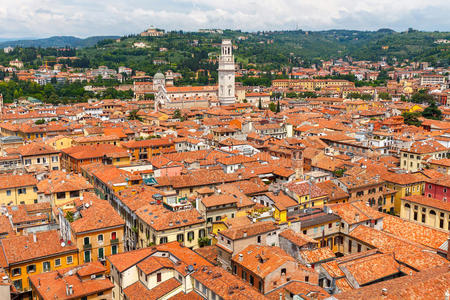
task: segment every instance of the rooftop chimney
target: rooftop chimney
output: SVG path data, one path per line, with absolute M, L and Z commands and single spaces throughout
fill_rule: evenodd
M 243 234 L 244 237 L 247 237 L 247 231 L 244 231 Z
M 355 221 L 358 222 L 359 222 L 360 217 L 359 219 L 359 213 L 356 213 L 355 216 Z
M 33 233 L 33 242 L 36 243 L 37 241 L 37 237 L 35 233 Z
M 239 254 L 239 261 L 242 262 L 243 260 L 243 254 Z
M 387 288 L 383 288 L 382 290 L 382 294 L 383 296 L 387 296 L 388 292 Z

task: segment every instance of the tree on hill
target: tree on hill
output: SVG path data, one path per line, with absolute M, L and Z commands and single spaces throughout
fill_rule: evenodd
M 411 102 L 416 103 L 430 103 L 433 101 L 433 97 L 432 96 L 428 94 L 427 90 L 419 90 L 418 92 L 413 94 L 411 98 Z
M 392 98 L 390 94 L 386 92 L 380 92 L 378 95 L 380 99 L 387 100 L 391 100 Z
M 419 125 L 420 127 L 422 122 L 418 119 L 420 117 L 420 113 L 418 112 L 403 112 L 402 115 L 404 119 L 404 123 L 408 125 L 411 125 L 419 127 Z
M 278 99 L 276 109 L 276 113 L 282 112 L 281 111 L 281 109 L 279 100 Z
M 180 110 L 176 109 L 173 114 L 173 118 L 176 119 L 181 119 L 181 114 Z
M 436 120 L 441 120 L 442 118 L 442 113 L 439 109 L 434 101 L 432 101 L 428 107 L 426 107 L 422 113 L 422 115 L 424 118 Z
M 269 108 L 272 112 L 276 112 L 276 104 L 274 102 L 270 102 L 269 107 Z
M 131 111 L 130 110 L 128 117 L 129 120 L 134 120 L 143 121 L 142 117 L 138 115 L 138 110 L 136 109 Z

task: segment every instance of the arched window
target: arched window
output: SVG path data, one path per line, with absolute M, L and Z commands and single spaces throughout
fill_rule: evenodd
M 405 203 L 404 207 L 406 208 L 410 208 L 410 204 L 409 203 Z
M 436 212 L 434 210 L 430 210 L 429 213 L 432 215 L 436 215 Z

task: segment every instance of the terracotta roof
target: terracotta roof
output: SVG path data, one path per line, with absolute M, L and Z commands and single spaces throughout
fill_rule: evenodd
M 306 181 L 294 181 L 296 182 L 292 182 L 285 184 L 286 188 L 287 188 L 294 193 L 299 196 L 304 196 L 309 195 L 313 199 L 319 197 L 325 196 L 328 194 L 322 190 L 314 183 L 310 183 Z
M 200 170 L 192 171 L 190 174 L 177 176 L 163 176 L 157 178 L 158 186 L 171 186 L 176 189 L 181 188 L 187 187 L 204 186 L 214 184 L 232 182 L 241 180 L 234 174 L 227 174 L 220 170 L 214 170 L 202 169 Z
M 120 273 L 135 265 L 142 260 L 154 253 L 156 249 L 152 247 L 144 248 L 130 251 L 113 255 L 107 257 L 108 260 Z
M 32 156 L 36 155 L 53 154 L 59 153 L 59 151 L 54 149 L 51 147 L 45 144 L 37 142 L 32 143 L 21 146 L 17 148 L 17 152 L 21 154 L 23 156 Z
M 112 289 L 114 285 L 111 281 L 103 276 L 99 278 L 91 279 L 81 278 L 78 276 L 88 276 L 79 274 L 87 274 L 86 272 L 91 272 L 93 268 L 100 274 L 106 272 L 106 268 L 102 266 L 99 262 L 85 264 L 80 266 L 62 269 L 56 271 L 43 273 L 30 276 L 29 278 L 37 292 L 43 299 L 78 299 L 87 296 L 97 296 L 98 293 L 104 292 Z M 72 287 L 73 294 L 67 295 L 66 291 L 67 285 L 71 285 Z
M 395 300 L 408 299 L 441 299 L 445 298 L 445 293 L 448 292 L 448 284 L 450 281 L 450 271 L 448 266 L 443 266 L 416 273 L 410 276 L 405 276 L 377 283 L 353 290 L 334 295 L 335 299 L 352 299 L 391 299 Z M 386 292 L 386 296 L 381 293 L 384 288 Z
M 57 231 L 53 230 L 52 231 L 40 232 L 36 232 L 36 242 L 33 241 L 33 234 L 28 235 L 16 236 L 7 238 L 0 240 L 1 246 L 2 246 L 7 265 L 23 262 L 23 261 L 36 259 L 48 256 L 58 256 L 64 253 L 75 253 L 78 251 L 75 245 L 68 245 L 62 246 L 60 242 L 60 237 Z
M 282 237 L 288 240 L 292 243 L 300 247 L 307 245 L 309 243 L 311 243 L 317 246 L 319 242 L 312 238 L 299 232 L 295 232 L 291 229 L 286 229 L 279 234 L 279 237 Z
M 261 278 L 264 278 L 286 263 L 289 262 L 296 264 L 296 260 L 282 249 L 274 246 L 270 246 L 250 245 L 238 253 L 233 256 L 232 261 L 243 266 L 254 274 Z
M 322 288 L 322 287 L 304 282 L 296 281 L 291 281 L 282 287 L 289 293 L 295 295 L 300 295 L 301 297 L 305 297 L 305 299 L 324 299 L 330 295 Z M 280 291 L 276 290 L 268 295 L 274 294 L 274 297 L 271 299 L 279 299 L 279 292 Z
M 99 145 L 83 145 L 75 146 L 61 150 L 64 153 L 74 158 L 79 160 L 83 159 L 98 158 L 105 156 L 110 157 L 127 157 L 129 156 L 128 152 L 124 149 L 120 147 L 108 144 L 101 144 Z
M 432 198 L 427 197 L 422 195 L 413 195 L 402 198 L 403 199 L 410 202 L 420 204 L 426 206 L 431 207 L 449 212 L 450 212 L 450 202 L 446 202 Z
M 379 231 L 373 228 L 362 225 L 358 225 L 350 234 L 350 236 L 375 247 L 383 253 L 390 253 L 395 252 L 395 256 L 397 261 L 401 262 L 414 269 L 420 271 L 438 266 L 447 265 L 448 261 L 439 255 L 426 250 L 431 250 L 431 248 L 425 247 L 419 244 L 394 236 L 382 231 Z
M 137 266 L 145 275 L 148 275 L 153 273 L 163 268 L 173 268 L 174 264 L 168 257 L 161 257 L 151 256 L 138 263 Z
M 306 261 L 311 264 L 313 263 L 317 263 L 333 259 L 336 257 L 334 253 L 327 247 L 321 247 L 323 248 L 319 248 L 311 250 L 302 250 L 299 252 L 301 257 Z
M 40 181 L 37 185 L 38 189 L 38 193 L 51 194 L 61 192 L 75 191 L 86 190 L 92 190 L 93 186 L 83 177 L 79 175 L 70 174 L 62 171 L 51 171 L 48 176 L 48 178 Z
M 4 189 L 21 187 L 34 186 L 38 183 L 37 179 L 32 175 L 28 174 L 18 175 L 13 175 L 10 174 L 6 175 L 0 175 L 0 189 Z
M 83 200 L 75 201 L 77 207 L 81 206 L 83 207 L 79 212 L 81 217 L 70 223 L 71 228 L 75 234 L 79 234 L 87 231 L 118 227 L 123 229 L 125 222 L 110 204 L 105 200 L 99 199 L 94 193 L 83 193 Z
M 423 245 L 432 248 L 437 249 L 443 245 L 447 241 L 448 237 L 448 233 L 444 230 L 440 230 L 436 229 L 413 222 L 401 219 L 401 218 L 385 214 L 383 221 L 383 231 L 394 235 L 398 237 L 406 239 Z
M 394 258 L 394 256 L 390 253 L 385 254 L 376 254 L 365 257 L 340 264 L 339 267 L 342 270 L 346 270 L 346 272 L 350 273 L 359 286 L 365 285 L 384 278 L 402 272 L 405 268 L 400 265 Z
M 199 266 L 198 271 L 191 274 L 191 276 L 195 279 L 200 282 L 224 300 L 247 299 L 259 300 L 260 299 L 268 299 L 247 283 L 241 280 L 237 277 L 226 271 L 220 267 L 213 267 L 211 266 L 207 267 Z
M 316 184 L 320 189 L 328 194 L 328 199 L 329 197 L 330 201 L 343 199 L 349 197 L 349 194 L 347 193 L 336 185 L 333 181 L 330 180 L 317 183 Z
M 254 224 L 244 226 L 234 227 L 225 230 L 221 230 L 219 234 L 224 236 L 232 240 L 243 239 L 241 238 L 249 237 L 260 234 L 276 230 L 279 228 L 274 222 L 270 221 L 261 221 L 263 222 L 252 223 Z
M 321 267 L 325 269 L 325 270 L 330 276 L 334 278 L 338 278 L 345 277 L 345 275 L 339 267 L 338 263 L 334 260 L 332 261 L 326 262 L 321 264 Z
M 157 286 L 150 290 L 140 281 L 138 281 L 124 289 L 123 292 L 129 300 L 154 299 L 159 299 L 164 296 L 171 292 L 180 286 L 182 284 L 174 278 L 171 278 L 157 285 Z
M 217 263 L 218 249 L 213 245 L 211 246 L 206 246 L 199 248 L 195 250 L 194 251 L 198 254 L 206 259 L 206 260 L 215 265 L 217 265 L 218 261 Z
M 430 140 L 426 141 L 418 141 L 413 143 L 410 148 L 400 150 L 403 152 L 413 153 L 422 154 L 432 153 L 444 151 L 448 150 L 448 149 L 438 142 L 434 140 Z
M 178 211 L 173 211 L 166 208 L 161 204 L 149 204 L 151 205 L 144 206 L 136 210 L 136 215 L 149 226 L 157 231 L 166 230 L 183 227 L 188 227 L 197 224 L 204 223 L 205 221 L 198 211 L 197 209 L 182 210 Z

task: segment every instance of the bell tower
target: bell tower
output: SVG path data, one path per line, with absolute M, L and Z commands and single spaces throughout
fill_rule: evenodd
M 219 86 L 218 97 L 221 105 L 229 105 L 235 103 L 235 70 L 234 57 L 232 54 L 232 43 L 230 39 L 223 39 L 221 46 L 221 53 L 219 59 L 218 77 L 219 82 Z
M 292 167 L 295 171 L 296 180 L 297 179 L 301 179 L 301 178 L 303 175 L 303 159 L 302 150 L 304 150 L 300 147 L 298 147 L 292 150 Z

